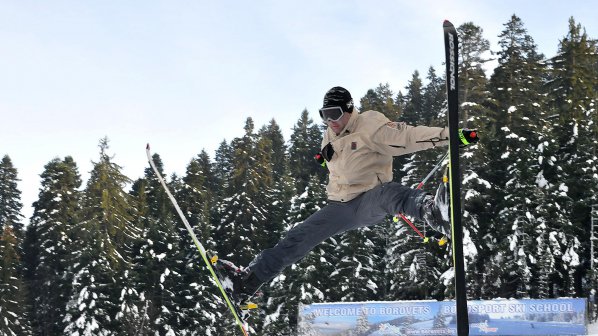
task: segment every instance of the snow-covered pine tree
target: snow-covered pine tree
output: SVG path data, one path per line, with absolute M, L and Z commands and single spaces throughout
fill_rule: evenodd
M 484 120 L 485 115 L 484 106 L 487 102 L 488 94 L 486 87 L 488 81 L 484 69 L 484 65 L 491 60 L 488 55 L 490 51 L 490 43 L 484 36 L 483 28 L 471 22 L 465 22 L 457 28 L 460 41 L 459 46 L 459 53 L 460 57 L 459 68 L 459 87 L 460 121 L 464 128 L 471 124 L 471 126 L 478 127 L 474 121 Z
M 216 182 L 218 186 L 216 189 L 219 197 L 224 197 L 226 191 L 230 188 L 229 184 L 232 177 L 232 170 L 234 166 L 232 162 L 234 153 L 234 151 L 230 144 L 229 145 L 224 139 L 220 144 L 215 153 L 214 172 Z
M 275 182 L 279 180 L 287 173 L 288 164 L 287 147 L 280 127 L 276 121 L 273 118 L 267 125 L 262 127 L 258 133 L 259 137 L 267 139 L 270 141 L 271 156 L 270 161 L 272 172 L 272 177 Z
M 26 303 L 26 289 L 22 278 L 21 247 L 23 236 L 22 228 L 21 199 L 21 193 L 17 186 L 18 173 L 9 156 L 5 155 L 0 162 L 0 331 L 7 335 L 33 335 Z
M 540 126 L 542 118 L 546 117 L 541 108 L 545 103 L 542 88 L 544 76 L 544 68 L 542 64 L 543 55 L 538 54 L 536 45 L 518 17 L 513 15 L 499 36 L 499 64 L 492 75 L 489 85 L 493 100 L 492 108 L 497 142 L 493 150 L 501 153 L 501 166 L 507 167 L 501 177 L 504 188 L 498 191 L 505 194 L 497 199 L 498 206 L 498 218 L 501 222 L 510 224 L 499 227 L 498 237 L 505 237 L 497 244 L 504 258 L 502 297 L 513 297 L 518 298 L 529 297 L 532 281 L 536 275 L 533 256 L 535 248 L 535 229 L 538 224 L 536 210 L 541 201 L 541 194 L 535 179 L 540 171 L 537 148 L 543 137 Z
M 589 242 L 586 238 L 580 241 L 579 237 L 590 237 L 589 227 L 591 206 L 595 201 L 598 182 L 596 175 L 596 134 L 598 118 L 596 111 L 598 74 L 598 61 L 597 42 L 588 37 L 584 29 L 571 18 L 567 35 L 561 40 L 557 55 L 551 59 L 549 75 L 548 90 L 551 107 L 558 113 L 559 119 L 555 120 L 552 137 L 557 142 L 548 148 L 553 150 L 550 157 L 555 157 L 553 175 L 546 171 L 544 176 L 552 187 L 545 191 L 559 197 L 554 205 L 556 211 L 565 211 L 566 221 L 555 223 L 551 229 L 565 236 L 558 242 L 564 252 L 563 257 L 555 265 L 561 281 L 557 286 L 559 295 L 568 296 L 581 296 L 585 294 L 580 280 L 585 274 L 587 268 L 581 262 L 581 256 L 588 250 Z
M 388 83 L 383 84 L 381 83 L 374 89 L 368 90 L 364 96 L 360 100 L 361 111 L 374 110 L 380 112 L 393 121 L 399 120 L 401 113 L 398 105 L 396 105 L 393 98 L 394 94 Z
M 64 335 L 115 335 L 118 329 L 115 319 L 120 309 L 118 305 L 123 283 L 127 281 L 125 275 L 131 266 L 128 259 L 133 242 L 139 237 L 134 222 L 135 206 L 130 196 L 124 191 L 124 187 L 132 181 L 121 172 L 122 168 L 112 161 L 112 157 L 108 155 L 108 138 L 102 138 L 99 145 L 100 151 L 99 161 L 94 163 L 90 178 L 83 194 L 82 207 L 82 222 L 75 227 L 76 235 L 80 248 L 69 271 L 73 273 L 73 283 L 64 321 L 66 325 Z
M 272 176 L 270 188 L 271 190 L 271 202 L 264 204 L 267 215 L 264 228 L 267 233 L 266 238 L 261 243 L 261 247 L 266 248 L 274 246 L 278 241 L 284 228 L 284 223 L 287 217 L 291 204 L 291 199 L 295 192 L 294 182 L 290 175 L 290 168 L 288 163 L 287 150 L 279 125 L 272 119 L 267 127 L 263 127 L 259 132 L 258 151 L 265 153 L 269 153 L 270 168 Z M 268 161 L 268 155 L 264 158 Z M 312 158 L 311 163 L 315 164 Z
M 80 202 L 80 195 L 79 188 L 82 182 L 77 166 L 72 157 L 68 156 L 63 159 L 55 158 L 49 162 L 40 176 L 42 180 L 38 200 L 33 203 L 33 215 L 27 228 L 25 246 L 25 260 L 27 260 L 27 268 L 29 291 L 32 298 L 32 313 L 34 325 L 36 332 L 43 335 L 60 334 L 64 329 L 63 319 L 67 302 L 71 291 L 72 277 L 68 269 L 71 264 L 71 255 L 79 246 L 73 238 L 73 228 L 79 222 Z
M 216 246 L 213 238 L 214 222 L 216 219 L 216 212 L 214 209 L 217 203 L 217 199 L 219 186 L 215 170 L 215 164 L 211 162 L 209 155 L 203 150 L 197 157 L 193 158 L 187 166 L 185 175 L 182 179 L 180 189 L 176 196 L 179 204 L 196 234 L 206 249 L 214 251 Z M 189 253 L 198 254 L 192 242 L 184 231 L 184 226 L 179 222 L 180 232 L 182 237 L 181 242 L 185 249 Z
M 446 112 L 447 108 L 446 85 L 445 79 L 437 75 L 435 68 L 430 67 L 426 77 L 427 83 L 423 88 L 423 95 L 421 116 L 420 117 L 424 125 L 443 127 L 446 125 Z
M 552 250 L 548 240 L 549 239 L 547 231 L 545 233 L 546 223 L 541 223 L 536 238 L 537 243 L 534 255 L 537 261 L 536 263 L 537 275 L 533 282 L 532 293 L 531 297 L 542 299 L 550 298 L 552 296 L 551 289 L 551 282 L 554 276 L 555 268 L 555 254 Z
M 3 230 L 6 225 L 12 227 L 13 231 L 17 236 L 17 238 L 22 239 L 23 227 L 21 210 L 22 206 L 21 199 L 21 193 L 17 185 L 18 180 L 17 170 L 13 165 L 12 161 L 8 155 L 5 155 L 0 162 L 0 225 Z
M 19 244 L 13 227 L 6 225 L 0 233 L 0 329 L 3 335 L 33 335 L 31 324 L 26 304 L 26 289 L 20 273 L 20 255 L 17 248 Z
M 321 167 L 314 163 L 314 155 L 321 151 L 322 132 L 320 126 L 311 119 L 307 110 L 303 110 L 299 119 L 293 127 L 293 131 L 290 137 L 288 155 L 290 174 L 294 179 L 297 193 L 302 193 L 305 189 L 312 175 L 318 176 L 321 182 L 325 181 L 327 177 L 327 171 Z M 317 119 L 319 124 L 321 119 Z
M 232 141 L 233 156 L 230 160 L 232 164 L 231 175 L 226 195 L 219 207 L 219 217 L 220 221 L 216 234 L 223 239 L 218 239 L 218 250 L 221 258 L 230 260 L 239 265 L 246 265 L 252 260 L 254 255 L 260 250 L 260 244 L 266 239 L 265 224 L 268 217 L 266 205 L 271 203 L 271 192 L 272 178 L 270 166 L 270 154 L 264 151 L 265 147 L 263 143 L 259 143 L 257 136 L 254 132 L 254 124 L 252 119 L 248 117 L 245 127 L 245 135 Z

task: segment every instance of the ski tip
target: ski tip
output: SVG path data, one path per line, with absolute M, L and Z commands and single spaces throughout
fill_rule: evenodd
M 453 26 L 451 22 L 449 20 L 445 19 L 443 23 L 443 25 L 444 27 Z
M 151 144 L 147 143 L 146 148 L 146 150 L 149 150 L 150 149 L 150 145 Z

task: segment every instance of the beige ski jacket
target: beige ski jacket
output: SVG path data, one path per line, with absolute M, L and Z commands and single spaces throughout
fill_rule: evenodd
M 392 170 L 393 156 L 398 156 L 438 146 L 448 145 L 448 137 L 449 133 L 447 128 L 419 126 L 409 126 L 404 123 L 392 122 L 381 113 L 374 111 L 368 111 L 360 113 L 355 108 L 350 120 L 338 136 L 329 128 L 324 135 L 322 145 L 322 152 L 329 144 L 335 152 L 327 163 L 329 171 L 329 182 L 327 186 L 327 194 L 329 200 L 344 202 L 350 201 L 362 193 L 371 189 L 383 183 L 392 181 L 393 177 Z

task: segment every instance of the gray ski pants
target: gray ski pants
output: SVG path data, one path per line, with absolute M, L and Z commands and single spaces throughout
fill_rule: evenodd
M 327 205 L 313 214 L 304 221 L 296 225 L 288 231 L 286 236 L 273 247 L 262 251 L 251 263 L 249 267 L 261 281 L 265 282 L 270 280 L 280 273 L 286 267 L 296 262 L 309 253 L 316 245 L 333 236 L 347 231 L 379 223 L 388 215 L 393 215 L 399 212 L 421 219 L 421 207 L 425 192 L 407 187 L 395 182 L 389 182 L 378 186 L 362 194 L 356 198 L 348 202 L 329 201 Z

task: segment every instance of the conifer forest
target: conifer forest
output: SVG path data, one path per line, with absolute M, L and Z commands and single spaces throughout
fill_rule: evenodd
M 492 47 L 479 26 L 471 22 L 459 25 L 460 45 L 459 81 L 462 126 L 479 130 L 480 142 L 462 149 L 464 242 L 468 299 L 587 297 L 598 285 L 598 278 L 593 268 L 591 217 L 598 218 L 598 177 L 596 152 L 598 127 L 598 41 L 587 35 L 582 24 L 571 18 L 552 55 L 541 55 L 521 19 L 514 14 L 503 26 L 498 45 Z M 83 179 L 74 156 L 57 157 L 40 168 L 40 187 L 31 218 L 23 218 L 18 166 L 13 166 L 9 153 L 0 153 L 0 335 L 238 335 L 238 331 L 196 248 L 148 164 L 137 180 L 124 175 L 108 138 L 102 138 L 90 174 Z M 327 171 L 312 159 L 320 149 L 324 127 L 316 111 L 284 111 L 298 116 L 288 140 L 275 120 L 259 126 L 247 117 L 242 136 L 222 141 L 213 156 L 200 148 L 182 176 L 173 174 L 157 152 L 153 157 L 200 240 L 210 253 L 246 266 L 260 250 L 274 245 L 289 229 L 326 203 Z M 423 241 L 407 224 L 389 219 L 377 225 L 330 238 L 267 285 L 249 322 L 257 335 L 296 335 L 298 303 L 412 300 L 451 300 L 454 294 L 451 247 Z M 431 67 L 423 72 L 415 71 L 404 87 L 393 89 L 387 84 L 352 94 L 360 111 L 378 110 L 390 119 L 414 125 L 446 126 L 446 92 L 444 70 Z M 447 150 L 443 147 L 394 159 L 394 180 L 415 187 Z M 433 194 L 442 176 L 437 173 L 424 188 Z M 483 70 L 488 61 L 497 63 L 491 71 Z M 421 231 L 424 223 L 414 221 Z

